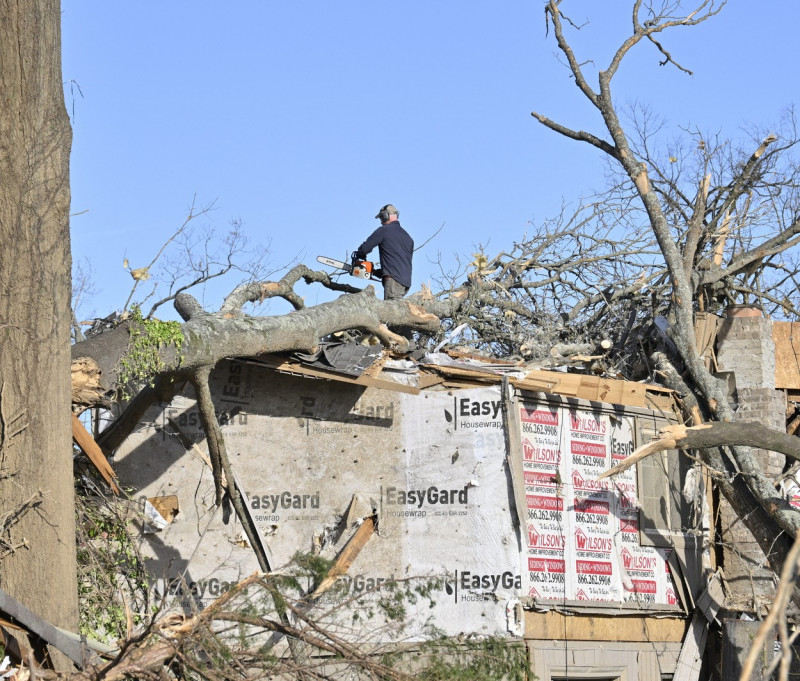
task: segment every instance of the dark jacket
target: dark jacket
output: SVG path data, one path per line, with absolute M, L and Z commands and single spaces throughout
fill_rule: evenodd
M 402 227 L 398 220 L 379 226 L 361 245 L 356 252 L 358 256 L 363 259 L 378 245 L 380 264 L 384 276 L 390 276 L 404 286 L 410 288 L 412 279 L 412 258 L 414 247 L 413 239 Z

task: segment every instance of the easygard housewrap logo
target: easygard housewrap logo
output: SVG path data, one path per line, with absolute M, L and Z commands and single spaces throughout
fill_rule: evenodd
M 371 426 L 383 428 L 391 428 L 394 424 L 394 401 L 378 404 L 366 403 L 359 399 L 351 406 L 343 407 L 341 402 L 331 399 L 324 399 L 316 395 L 300 395 L 300 412 L 299 425 L 306 431 L 306 435 L 345 435 L 354 432 L 354 427 L 361 426 Z
M 416 489 L 405 489 L 392 486 L 382 487 L 381 492 L 383 503 L 388 509 L 388 515 L 400 517 L 425 517 L 430 512 L 434 515 L 466 515 L 466 508 L 469 502 L 469 493 L 470 485 L 466 484 L 463 488 L 441 488 L 435 485 Z
M 453 410 L 444 409 L 444 415 L 447 422 L 453 425 L 454 430 L 469 429 L 502 428 L 501 399 L 474 400 L 468 397 L 453 397 Z
M 309 493 L 298 493 L 294 491 L 286 490 L 286 491 L 264 494 L 245 494 L 251 510 L 256 512 L 253 517 L 256 522 L 276 522 L 282 520 L 312 520 L 316 518 L 316 513 L 320 508 L 320 490 Z M 279 511 L 295 511 L 294 515 L 282 516 Z M 306 515 L 297 515 L 297 512 L 302 512 Z
M 448 579 L 445 583 L 445 592 L 454 598 L 454 602 L 484 601 L 495 600 L 497 590 L 503 590 L 519 592 L 521 588 L 521 576 L 510 571 L 505 571 L 501 573 L 479 573 L 468 571 L 462 571 L 454 570 L 452 580 Z

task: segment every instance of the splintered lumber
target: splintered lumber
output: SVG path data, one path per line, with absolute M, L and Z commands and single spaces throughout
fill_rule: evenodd
M 88 357 L 80 357 L 71 362 L 71 371 L 72 403 L 83 406 L 91 406 L 102 402 L 105 392 L 101 382 L 102 371 L 96 361 Z
M 375 531 L 375 516 L 370 516 L 364 519 L 362 523 L 351 537 L 332 565 L 327 575 L 315 590 L 308 598 L 313 601 L 318 598 L 334 584 L 339 577 L 345 574 L 355 560 L 363 547 Z
M 628 469 L 634 465 L 639 461 L 653 454 L 669 449 L 673 449 L 675 445 L 674 441 L 669 441 L 658 439 L 650 442 L 638 448 L 629 456 L 624 461 L 599 475 L 597 479 L 599 480 L 616 475 Z
M 111 488 L 114 494 L 119 495 L 119 489 L 114 480 L 116 476 L 108 461 L 100 448 L 74 412 L 72 414 L 72 435 L 74 441 L 87 456 Z
M 659 437 L 640 447 L 620 463 L 598 476 L 598 480 L 618 474 L 626 470 L 648 456 L 665 450 L 674 449 L 678 446 L 678 442 L 686 440 L 688 431 L 711 428 L 711 424 L 705 424 L 691 429 L 682 424 L 668 425 L 658 433 Z

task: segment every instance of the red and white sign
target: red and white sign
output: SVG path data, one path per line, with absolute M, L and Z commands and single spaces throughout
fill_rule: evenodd
M 521 449 L 526 501 L 526 532 L 527 544 L 523 566 L 523 590 L 538 600 L 575 600 L 624 603 L 629 602 L 675 605 L 676 598 L 666 563 L 666 555 L 653 548 L 639 545 L 638 500 L 635 466 L 611 479 L 597 480 L 600 474 L 634 452 L 633 419 L 604 411 L 562 406 L 523 404 L 519 409 Z

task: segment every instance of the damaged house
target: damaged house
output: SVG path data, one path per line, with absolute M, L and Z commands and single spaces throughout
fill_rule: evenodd
M 311 594 L 319 617 L 376 646 L 401 642 L 405 647 L 440 634 L 463 638 L 491 636 L 526 642 L 531 672 L 541 679 L 597 677 L 635 679 L 698 678 L 704 639 L 724 602 L 713 544 L 710 486 L 702 467 L 674 450 L 656 454 L 612 477 L 598 478 L 680 417 L 671 392 L 660 387 L 562 371 L 546 371 L 450 353 L 429 354 L 418 363 L 358 346 L 329 347 L 318 356 L 267 357 L 257 361 L 225 361 L 214 370 L 210 385 L 236 480 L 270 569 L 282 569 L 300 551 L 336 559 L 337 571 Z M 193 391 L 189 386 L 169 403 L 151 407 L 140 428 L 117 450 L 113 463 L 118 478 L 135 487 L 149 518 L 145 543 L 154 590 L 171 608 L 191 612 L 204 607 L 260 566 L 239 517 L 214 503 L 214 483 Z M 401 623 L 385 616 L 376 605 L 397 582 L 418 585 L 425 596 L 407 601 Z
M 491 637 L 524 645 L 531 673 L 538 678 L 668 679 L 735 678 L 775 597 L 776 579 L 753 537 L 713 489 L 707 468 L 688 452 L 659 447 L 642 456 L 663 429 L 680 425 L 683 404 L 668 388 L 565 370 L 549 370 L 451 352 L 431 352 L 415 360 L 373 346 L 324 344 L 319 354 L 263 355 L 256 359 L 222 361 L 211 375 L 209 385 L 218 422 L 227 442 L 231 481 L 245 502 L 243 513 L 217 503 L 214 477 L 194 389 L 187 383 L 170 401 L 151 405 L 137 429 L 116 450 L 112 463 L 118 479 L 133 490 L 145 517 L 143 543 L 153 596 L 174 612 L 190 616 L 203 610 L 258 570 L 282 574 L 302 553 L 331 561 L 326 577 L 301 584 L 303 601 L 319 623 L 377 651 L 406 650 L 443 635 L 462 642 Z M 795 432 L 800 379 L 791 325 L 755 315 L 732 314 L 725 318 L 698 314 L 696 332 L 710 368 L 727 380 L 737 419 Z M 782 454 L 761 452 L 762 466 L 781 480 L 780 495 L 800 507 L 800 486 Z M 770 661 L 774 635 L 765 641 L 762 664 Z M 386 609 L 397 593 L 402 607 Z

